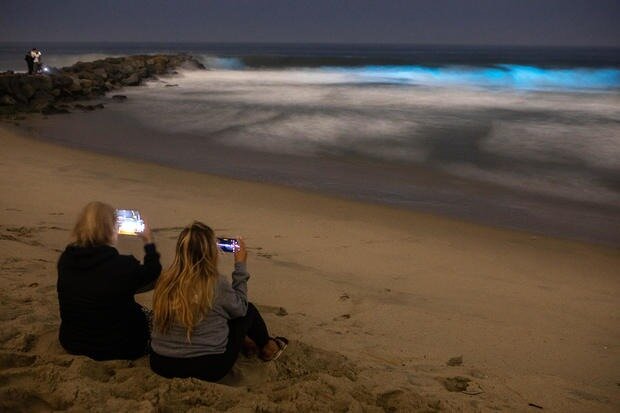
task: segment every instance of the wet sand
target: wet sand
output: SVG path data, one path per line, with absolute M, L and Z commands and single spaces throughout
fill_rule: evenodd
M 417 165 L 373 160 L 353 155 L 327 155 L 317 157 L 276 154 L 227 145 L 208 135 L 172 134 L 158 131 L 140 123 L 132 116 L 132 112 L 140 111 L 140 98 L 121 103 L 105 100 L 106 110 L 40 118 L 27 122 L 28 133 L 48 141 L 70 146 L 133 159 L 148 161 L 187 170 L 264 183 L 273 183 L 359 201 L 390 205 L 411 210 L 443 215 L 485 225 L 526 231 L 618 247 L 620 246 L 620 207 L 572 200 L 515 190 L 486 182 L 474 181 L 447 173 L 429 164 Z
M 393 207 L 362 203 L 263 183 L 236 180 L 52 145 L 25 135 L 16 128 L 0 125 L 0 143 L 3 152 L 0 167 L 0 411 L 43 411 L 65 409 L 104 411 L 173 411 L 199 409 L 210 411 L 534 411 L 539 405 L 549 412 L 619 411 L 620 320 L 620 250 L 614 248 L 489 227 Z M 146 357 L 133 362 L 96 362 L 64 353 L 57 342 L 58 312 L 55 288 L 55 261 L 67 242 L 77 212 L 87 202 L 95 199 L 142 210 L 153 226 L 164 265 L 170 262 L 175 238 L 182 227 L 196 218 L 210 224 L 220 235 L 244 235 L 250 248 L 250 299 L 260 307 L 272 332 L 290 338 L 291 346 L 277 363 L 265 363 L 243 358 L 224 385 L 188 380 L 167 380 L 150 373 Z M 118 250 L 141 257 L 137 239 L 123 238 Z M 229 258 L 222 263 L 222 273 L 228 273 L 232 266 Z M 151 294 L 142 294 L 139 301 L 150 306 Z

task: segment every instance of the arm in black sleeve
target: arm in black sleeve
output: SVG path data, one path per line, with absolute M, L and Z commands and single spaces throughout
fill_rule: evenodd
M 155 283 L 161 272 L 162 268 L 160 261 L 160 256 L 156 249 L 155 244 L 150 243 L 144 245 L 145 255 L 143 264 L 138 267 L 136 279 L 137 287 L 136 293 L 140 293 L 152 290 L 154 287 Z

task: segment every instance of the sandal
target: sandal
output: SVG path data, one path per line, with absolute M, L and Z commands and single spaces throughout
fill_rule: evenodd
M 265 358 L 261 357 L 263 361 L 267 362 L 270 361 L 274 361 L 278 359 L 282 354 L 287 347 L 289 342 L 287 338 L 280 336 L 276 336 L 278 337 L 270 337 L 270 340 L 272 340 L 278 345 L 279 349 L 275 352 L 271 358 Z

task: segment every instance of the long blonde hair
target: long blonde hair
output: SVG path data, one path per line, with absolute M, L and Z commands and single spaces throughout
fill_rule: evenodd
M 81 211 L 72 232 L 74 240 L 74 245 L 82 247 L 96 246 L 110 244 L 113 242 L 116 229 L 116 216 L 115 209 L 109 205 L 98 201 L 94 201 L 87 204 Z
M 218 248 L 213 230 L 205 224 L 196 221 L 189 226 L 183 229 L 177 240 L 175 257 L 169 268 L 163 272 L 158 281 L 154 290 L 153 301 L 153 322 L 155 330 L 164 333 L 168 332 L 173 324 L 177 323 L 186 328 L 187 338 L 190 341 L 193 328 L 213 307 L 219 274 L 217 268 Z

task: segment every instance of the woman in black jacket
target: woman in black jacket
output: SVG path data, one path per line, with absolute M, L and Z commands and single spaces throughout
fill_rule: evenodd
M 135 294 L 152 288 L 161 271 L 161 266 L 148 224 L 140 235 L 144 243 L 145 256 L 143 265 L 131 255 L 120 255 L 114 246 L 117 240 L 116 212 L 112 207 L 100 202 L 90 202 L 81 212 L 73 232 L 74 242 L 66 247 L 59 260 L 57 288 L 61 320 L 59 338 L 61 345 L 71 354 L 85 355 L 96 360 L 125 359 L 136 359 L 146 354 L 149 338 L 149 323 L 144 309 L 134 299 Z

